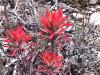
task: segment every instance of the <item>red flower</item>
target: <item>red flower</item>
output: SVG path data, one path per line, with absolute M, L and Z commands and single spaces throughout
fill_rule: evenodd
M 57 67 L 57 68 L 62 66 L 63 65 L 61 61 L 63 58 L 62 56 L 59 56 L 56 54 L 48 52 L 44 52 L 41 57 L 43 61 L 43 62 L 49 66 Z
M 54 38 L 55 34 L 61 34 L 64 29 L 64 27 L 73 25 L 71 23 L 71 22 L 66 21 L 67 17 L 68 16 L 63 16 L 63 12 L 62 9 L 58 9 L 60 10 L 52 11 L 47 11 L 45 15 L 41 17 L 41 23 L 42 23 L 41 27 L 40 27 L 42 31 L 49 34 L 49 38 L 52 39 Z
M 14 42 L 18 43 L 22 42 L 26 42 L 32 39 L 32 37 L 26 34 L 25 31 L 24 31 L 22 26 L 19 26 L 14 29 L 12 29 L 8 30 L 9 34 L 9 39 L 8 40 Z M 7 41 L 7 40 L 6 40 L 6 41 Z
M 7 45 L 3 44 L 5 45 L 2 47 L 6 48 L 4 47 L 7 46 L 5 47 L 11 50 L 7 53 L 11 56 L 15 56 L 19 49 L 22 51 L 24 51 L 29 44 L 26 43 L 30 40 L 32 40 L 32 37 L 28 35 L 27 35 L 22 26 L 18 26 L 15 28 L 9 29 L 8 31 L 7 38 L 3 41 L 9 45 Z

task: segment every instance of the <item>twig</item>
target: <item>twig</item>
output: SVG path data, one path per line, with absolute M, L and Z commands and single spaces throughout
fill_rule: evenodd
M 10 28 L 9 21 L 7 13 L 6 6 L 4 6 L 4 10 L 5 22 L 5 29 L 6 29 Z

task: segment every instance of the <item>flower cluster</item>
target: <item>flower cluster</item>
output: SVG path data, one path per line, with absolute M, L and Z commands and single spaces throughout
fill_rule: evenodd
M 25 67 L 25 69 L 30 68 L 31 70 L 28 70 L 29 72 L 33 70 L 35 70 L 37 72 L 43 72 L 43 73 L 47 72 L 51 75 L 54 73 L 58 73 L 57 74 L 61 71 L 63 71 L 63 68 L 62 68 L 64 65 L 63 61 L 64 59 L 62 54 L 59 55 L 58 50 L 59 49 L 59 53 L 61 48 L 57 48 L 59 47 L 57 45 L 54 45 L 58 42 L 59 46 L 60 47 L 62 43 L 60 45 L 59 43 L 64 41 L 66 40 L 62 40 L 61 37 L 59 39 L 55 39 L 59 36 L 62 36 L 62 38 L 67 39 L 62 35 L 66 35 L 62 33 L 64 32 L 63 31 L 68 28 L 66 27 L 72 26 L 72 25 L 71 21 L 70 23 L 67 16 L 63 15 L 63 13 L 62 9 L 60 9 L 56 10 L 46 11 L 46 12 L 40 19 L 41 24 L 37 30 L 37 32 L 39 32 L 38 30 L 41 30 L 42 34 L 43 35 L 38 35 L 39 34 L 35 32 L 33 33 L 37 35 L 33 35 L 31 37 L 26 30 L 27 28 L 25 30 L 24 25 L 17 25 L 16 27 L 12 28 L 6 30 L 5 34 L 6 38 L 3 42 L 6 42 L 6 44 L 3 44 L 3 50 L 6 46 L 8 48 L 7 53 L 10 57 L 12 57 L 16 59 L 18 59 L 18 63 L 22 65 L 21 68 Z M 31 69 L 29 65 L 31 64 L 31 66 L 32 64 Z M 32 63 L 30 62 L 31 60 L 32 62 Z M 59 40 L 60 40 L 60 41 L 56 41 Z M 28 65 L 29 67 L 26 66 Z M 28 75 L 30 74 L 25 74 Z M 51 44 L 48 44 L 49 43 Z M 62 75 L 62 72 L 61 73 Z
M 14 43 L 19 44 L 21 42 L 26 42 L 32 39 L 32 37 L 26 34 L 22 26 L 18 26 L 14 29 L 9 29 L 8 32 L 8 40 L 12 42 L 16 42 Z M 6 41 L 7 41 L 7 40 L 6 39 Z
M 48 34 L 49 35 L 49 39 L 53 40 L 56 34 L 58 34 L 58 35 L 62 33 L 63 30 L 64 32 L 65 27 L 68 27 L 72 25 L 72 23 L 68 21 L 68 17 L 64 15 L 63 16 L 63 12 L 62 9 L 58 9 L 60 10 L 51 11 L 47 11 L 46 14 L 41 17 L 41 21 L 42 25 L 40 27 L 43 32 Z
M 7 43 L 5 46 L 5 43 L 3 47 L 5 48 L 6 47 L 11 50 L 8 51 L 8 52 L 10 56 L 15 56 L 16 54 L 19 50 L 19 49 L 23 51 L 24 49 L 25 51 L 25 47 L 29 44 L 26 43 L 31 40 L 32 40 L 32 37 L 28 35 L 27 34 L 24 30 L 22 26 L 23 25 L 19 26 L 15 27 L 17 28 L 12 28 L 6 31 L 8 32 L 6 32 L 7 38 L 3 41 Z
M 69 22 L 68 17 L 64 15 L 62 9 L 57 9 L 59 10 L 53 10 L 49 11 L 47 10 L 45 14 L 42 16 L 40 21 L 41 23 L 40 28 L 43 34 L 41 35 L 46 35 L 51 41 L 51 42 L 55 43 L 56 41 L 53 40 L 57 39 L 55 38 L 62 35 L 63 31 L 67 29 L 67 27 L 72 26 L 72 24 L 73 23 Z M 48 67 L 57 68 L 55 69 L 62 67 L 63 66 L 62 59 L 63 61 L 63 56 L 61 55 L 60 57 L 59 55 L 54 53 L 53 50 L 55 49 L 51 50 L 51 52 L 47 52 L 49 51 L 47 49 L 46 51 L 42 53 L 40 57 L 41 57 L 43 63 L 47 65 Z M 56 52 L 57 54 L 57 50 L 55 50 Z
M 63 57 L 53 53 L 49 52 L 44 52 L 41 56 L 41 58 L 45 64 L 49 65 L 47 66 L 52 66 L 57 68 L 63 66 L 62 62 L 61 62 L 63 59 Z

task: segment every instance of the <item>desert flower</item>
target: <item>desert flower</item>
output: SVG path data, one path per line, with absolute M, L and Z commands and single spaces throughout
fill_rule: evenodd
M 68 21 L 68 17 L 63 15 L 63 13 L 62 9 L 58 9 L 60 10 L 50 11 L 46 11 L 46 12 L 41 18 L 41 24 L 40 28 L 42 31 L 43 32 L 49 35 L 49 39 L 52 39 L 50 40 L 54 39 L 54 38 L 56 34 L 59 35 L 64 31 L 66 27 L 68 27 L 72 25 L 72 23 Z

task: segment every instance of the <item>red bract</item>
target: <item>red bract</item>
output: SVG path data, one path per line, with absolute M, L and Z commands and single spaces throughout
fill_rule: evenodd
M 64 29 L 64 27 L 69 26 L 73 25 L 72 24 L 72 23 L 65 20 L 69 18 L 67 16 L 63 16 L 63 12 L 62 9 L 58 9 L 60 10 L 52 11 L 47 11 L 45 15 L 41 17 L 41 22 L 42 24 L 40 28 L 41 28 L 41 30 L 50 35 L 49 36 L 49 37 L 51 40 L 54 39 L 55 34 L 61 34 Z
M 62 56 L 57 56 L 59 55 L 49 52 L 44 52 L 41 57 L 44 63 L 48 65 L 48 66 L 52 66 L 57 68 L 62 66 L 63 65 L 61 61 L 63 58 Z
M 9 29 L 8 31 L 7 38 L 3 41 L 10 45 L 6 46 L 7 47 L 11 50 L 10 51 L 8 54 L 11 56 L 17 55 L 15 54 L 19 51 L 18 50 L 24 51 L 25 49 L 28 45 L 28 41 L 33 39 L 32 38 L 32 37 L 28 35 L 27 34 L 24 30 L 22 26 L 18 26 L 15 28 Z M 5 48 L 5 45 L 4 46 Z
M 32 37 L 31 37 L 24 32 L 26 31 L 24 31 L 22 26 L 19 26 L 14 29 L 10 29 L 9 32 L 9 37 L 11 38 L 8 38 L 12 41 L 16 42 L 17 43 L 22 42 L 26 42 L 32 39 Z

